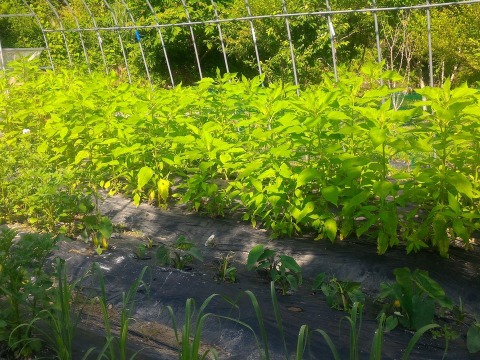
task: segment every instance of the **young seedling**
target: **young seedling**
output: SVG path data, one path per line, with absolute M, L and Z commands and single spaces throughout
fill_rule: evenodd
M 264 248 L 261 243 L 250 250 L 247 260 L 247 270 L 266 271 L 269 280 L 274 281 L 281 289 L 284 296 L 290 290 L 296 291 L 302 283 L 302 278 L 301 269 L 295 259 L 290 256 L 282 254 L 278 256 L 275 250 Z
M 157 259 L 160 265 L 165 266 L 173 267 L 177 269 L 184 270 L 195 260 L 204 261 L 198 249 L 195 244 L 189 241 L 182 235 L 175 242 L 172 246 L 168 247 L 164 245 L 160 246 L 159 247 L 156 254 Z
M 109 218 L 105 216 L 100 216 L 99 214 L 93 215 L 85 216 L 83 220 L 84 220 L 85 229 L 87 230 L 87 234 L 91 237 L 92 241 L 94 247 L 96 252 L 101 255 L 103 251 L 108 249 L 109 245 L 109 241 L 113 232 L 113 226 Z
M 433 322 L 435 311 L 435 305 L 437 304 L 442 308 L 452 310 L 453 306 L 450 298 L 446 296 L 444 291 L 439 284 L 429 277 L 428 272 L 416 269 L 413 273 L 407 268 L 398 268 L 393 271 L 396 277 L 396 282 L 392 284 L 381 283 L 380 299 L 389 299 L 394 314 L 398 319 L 399 323 L 406 328 L 417 330 L 424 326 Z M 389 310 L 387 305 L 385 311 Z
M 333 277 L 327 280 L 325 273 L 320 273 L 315 279 L 311 290 L 321 290 L 326 297 L 329 306 L 334 309 L 348 311 L 354 303 L 364 303 L 365 297 L 360 288 L 360 283 L 347 281 L 341 281 Z
M 232 258 L 232 254 L 231 252 L 225 256 L 218 261 L 217 275 L 218 279 L 222 280 L 223 282 L 227 282 L 227 281 L 232 283 L 236 282 L 237 278 L 237 271 L 236 267 L 232 266 L 231 262 Z

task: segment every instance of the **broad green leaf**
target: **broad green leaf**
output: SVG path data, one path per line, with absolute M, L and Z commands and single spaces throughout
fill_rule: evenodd
M 435 312 L 435 301 L 432 299 L 422 297 L 418 295 L 414 295 L 412 298 L 412 310 L 411 314 L 410 325 L 412 329 L 417 330 L 427 325 L 432 323 Z
M 461 206 L 460 204 L 454 195 L 449 192 L 448 193 L 448 197 L 449 207 L 458 215 L 460 215 L 462 212 Z
M 133 198 L 133 201 L 134 205 L 138 207 L 140 205 L 141 199 L 140 195 L 137 193 L 136 193 Z
M 148 183 L 154 174 L 154 171 L 150 168 L 146 166 L 143 166 L 139 171 L 137 175 L 137 189 L 140 190 Z
M 299 273 L 301 272 L 301 268 L 293 257 L 286 255 L 280 255 L 279 257 L 279 261 L 283 267 L 293 272 Z
M 317 170 L 316 170 L 312 168 L 306 168 L 302 170 L 302 172 L 298 175 L 297 179 L 296 188 L 297 188 L 308 183 L 316 178 L 320 177 L 320 175 Z
M 258 192 L 262 192 L 263 190 L 262 180 L 261 182 L 260 180 L 253 178 L 251 178 L 250 182 Z
M 124 154 L 132 154 L 134 153 L 141 148 L 142 145 L 140 143 L 136 143 L 131 146 L 127 147 L 128 146 L 121 146 L 116 148 L 112 150 L 112 155 L 116 158 Z
M 370 129 L 369 135 L 375 148 L 385 142 L 386 138 L 387 131 L 388 130 L 375 127 Z
M 330 241 L 332 242 L 335 240 L 337 233 L 337 224 L 335 220 L 333 219 L 326 219 L 324 223 L 324 232 Z
M 158 191 L 159 203 L 161 199 L 161 201 L 166 202 L 168 198 L 169 194 L 170 183 L 168 180 L 164 179 L 159 179 L 157 183 L 157 187 Z
M 384 200 L 388 195 L 390 195 L 393 189 L 393 185 L 391 182 L 383 180 L 384 181 L 379 181 L 375 183 L 374 182 L 373 188 L 374 194 L 378 196 L 382 199 Z
M 232 160 L 232 156 L 228 153 L 221 153 L 219 157 L 220 160 L 224 165 L 228 163 Z
M 262 180 L 268 178 L 274 178 L 276 177 L 276 173 L 274 169 L 270 168 L 264 171 L 260 174 L 259 174 L 257 178 L 260 180 Z
M 468 242 L 470 237 L 470 233 L 464 225 L 463 221 L 460 219 L 455 219 L 452 221 L 452 225 L 455 235 L 461 238 L 466 242 Z
M 361 224 L 356 230 L 356 236 L 358 237 L 362 236 L 365 232 L 367 232 L 376 221 L 377 220 L 375 215 L 371 214 L 368 215 L 365 221 L 361 222 Z
M 77 165 L 82 161 L 85 159 L 87 159 L 91 156 L 90 155 L 89 151 L 85 150 L 81 150 L 76 154 L 74 164 Z
M 166 246 L 162 245 L 160 246 L 159 246 L 156 252 L 156 258 L 160 265 L 161 266 L 170 266 L 172 262 L 171 258 L 170 257 L 170 252 L 168 248 Z
M 391 70 L 387 70 L 381 74 L 381 78 L 384 79 L 390 80 L 394 82 L 402 81 L 403 79 L 403 78 L 398 72 Z
M 286 277 L 287 280 L 291 289 L 293 290 L 297 290 L 298 288 L 298 281 L 296 276 L 289 274 Z
M 377 252 L 379 255 L 383 255 L 386 251 L 388 248 L 389 240 L 388 242 L 388 237 L 383 229 L 380 229 L 378 234 L 377 241 Z
M 386 318 L 385 325 L 385 332 L 389 332 L 396 328 L 398 324 L 398 320 L 397 317 L 393 316 L 389 316 Z
M 288 179 L 292 176 L 292 172 L 289 167 L 289 166 L 284 163 L 283 162 L 280 166 L 279 170 L 279 174 L 283 177 Z
M 261 244 L 257 244 L 259 245 L 254 246 L 249 252 L 247 259 L 247 269 L 250 271 L 254 269 L 256 265 L 258 260 L 264 252 L 264 246 Z
M 305 206 L 300 212 L 293 214 L 292 212 L 292 214 L 295 219 L 297 223 L 299 223 L 309 214 L 314 210 L 315 206 L 314 202 L 310 202 L 305 205 Z
M 328 111 L 327 118 L 330 120 L 343 120 L 341 121 L 347 120 L 351 120 L 351 117 L 346 114 L 345 112 L 339 111 L 330 111 L 329 113 Z
M 104 239 L 110 239 L 111 236 L 113 232 L 113 226 L 109 218 L 105 216 L 101 218 L 98 229 Z
M 240 180 L 249 176 L 250 176 L 250 174 L 262 167 L 263 163 L 260 161 L 254 161 L 249 165 L 238 175 L 238 179 Z
M 472 185 L 470 181 L 464 174 L 457 172 L 453 172 L 447 175 L 447 179 L 448 183 L 455 187 L 456 190 L 460 193 L 465 195 L 470 198 L 474 198 L 473 192 Z
M 478 90 L 473 88 L 469 88 L 466 84 L 462 84 L 464 85 L 457 87 L 451 91 L 451 98 L 454 99 L 464 99 L 472 96 L 478 93 Z
M 292 152 L 290 143 L 286 143 L 281 145 L 280 146 L 271 148 L 270 153 L 275 157 L 290 157 Z
M 324 282 L 326 278 L 326 274 L 327 273 L 323 272 L 319 274 L 315 277 L 315 278 L 312 285 L 312 290 L 320 290 L 322 285 Z
M 332 185 L 321 189 L 321 193 L 324 198 L 328 201 L 336 206 L 338 206 L 338 201 L 339 191 L 338 187 Z
M 370 193 L 367 191 L 361 191 L 360 193 L 356 195 L 352 198 L 351 199 L 346 201 L 346 204 L 344 208 L 346 210 L 353 208 L 359 205 L 369 198 L 370 197 Z
M 429 295 L 433 299 L 439 302 L 441 306 L 452 310 L 453 306 L 451 300 L 451 299 L 446 296 L 444 291 L 440 285 L 430 277 L 426 271 L 417 270 L 414 274 L 416 274 L 414 278 L 417 285 L 424 293 Z
M 433 221 L 433 228 L 434 232 L 433 237 L 433 244 L 438 247 L 440 255 L 444 257 L 448 257 L 448 251 L 450 243 L 450 239 L 447 235 L 447 222 L 444 216 L 440 214 L 436 214 Z
M 194 258 L 199 261 L 203 261 L 203 258 L 201 254 L 199 249 L 196 247 L 192 247 L 187 251 L 186 252 Z

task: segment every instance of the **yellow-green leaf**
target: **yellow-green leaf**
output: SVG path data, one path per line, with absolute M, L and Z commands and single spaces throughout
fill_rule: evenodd
M 137 175 L 137 189 L 140 190 L 149 182 L 152 177 L 154 173 L 154 171 L 150 168 L 146 166 L 143 166 L 139 171 Z
M 333 185 L 326 187 L 321 189 L 321 193 L 324 198 L 328 201 L 336 206 L 338 205 L 338 201 L 339 191 L 337 187 Z
M 337 224 L 335 220 L 333 219 L 327 219 L 324 223 L 324 232 L 329 239 L 329 240 L 333 242 L 335 240 L 337 232 Z

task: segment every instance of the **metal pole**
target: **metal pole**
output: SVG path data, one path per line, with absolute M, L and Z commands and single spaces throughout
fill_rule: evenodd
M 97 36 L 97 41 L 98 41 L 101 54 L 106 74 L 108 75 L 109 71 L 106 60 L 103 47 L 103 41 L 100 34 L 95 17 L 86 3 L 85 0 L 81 0 L 82 3 L 87 11 L 89 15 L 92 20 L 95 30 L 94 30 Z
M 430 10 L 427 6 L 426 14 L 427 18 L 427 30 L 428 46 L 429 66 L 429 83 L 430 87 L 434 87 L 433 68 L 433 62 L 432 47 L 431 26 L 431 19 Z M 426 0 L 426 4 L 429 5 L 429 0 Z
M 217 29 L 219 33 L 220 42 L 221 42 L 222 51 L 224 59 L 226 70 L 227 74 L 228 73 L 230 72 L 227 57 L 226 50 L 224 42 L 223 35 L 221 28 L 220 23 L 217 23 Z M 218 20 L 219 20 L 218 12 L 216 6 L 215 2 L 212 0 L 211 1 L 211 3 L 214 11 L 215 19 Z
M 331 47 L 333 65 L 335 81 L 338 82 L 338 75 L 336 63 L 336 57 L 335 40 L 335 36 L 336 36 L 332 21 L 330 15 L 327 15 L 327 19 L 328 23 L 330 37 Z M 331 11 L 330 7 L 329 2 L 328 0 L 325 0 L 327 9 L 327 11 Z
M 195 38 L 193 30 L 193 26 L 190 25 L 189 27 L 193 44 L 197 65 L 200 77 L 201 80 L 203 77 L 200 61 L 198 50 L 196 44 Z M 192 22 L 191 21 L 188 9 L 186 5 L 185 0 L 181 0 L 187 19 L 188 23 Z
M 121 49 L 125 64 L 128 78 L 130 84 L 132 82 L 126 54 L 123 42 L 120 31 L 116 30 L 118 37 Z M 107 1 L 108 0 L 103 0 L 107 8 L 110 12 L 115 26 L 117 27 L 119 26 L 115 13 Z
M 2 41 L 0 38 L 0 61 L 2 64 L 2 69 L 4 73 L 5 71 L 5 64 L 3 60 L 3 52 L 2 45 Z
M 377 60 L 380 65 L 382 61 L 382 55 L 380 42 L 379 29 L 378 20 L 378 16 L 376 11 L 373 12 L 374 20 L 374 25 L 376 41 L 377 53 Z M 376 8 L 376 1 L 372 0 L 374 8 Z M 383 79 L 380 79 L 380 85 L 384 85 Z
M 289 21 L 287 17 L 285 18 L 287 33 L 288 40 L 289 42 L 291 59 L 295 85 L 297 86 L 296 93 L 297 91 L 297 96 L 300 96 L 299 84 L 298 80 L 296 64 L 294 52 L 294 49 L 291 36 L 290 27 Z M 285 14 L 289 12 L 287 12 L 287 8 L 286 1 L 282 0 L 283 6 L 283 11 Z
M 89 60 L 82 32 L 80 30 L 79 32 L 79 36 L 82 48 L 89 73 L 91 73 L 90 63 Z M 74 11 L 67 0 L 63 0 L 64 3 L 69 10 L 73 17 L 77 27 L 79 30 L 81 29 L 80 24 L 76 15 Z
M 145 55 L 141 41 L 139 32 L 135 35 L 138 36 L 137 40 L 138 42 L 141 55 L 145 68 L 148 80 L 153 91 L 153 84 L 148 67 Z M 124 6 L 131 20 L 133 25 L 136 25 L 133 15 L 130 10 L 128 6 L 124 0 L 120 0 L 121 2 Z M 138 32 L 138 29 L 134 31 Z
M 65 29 L 63 25 L 63 23 L 58 13 L 55 8 L 49 0 L 45 0 L 57 19 L 59 23 L 61 34 L 62 37 L 64 42 L 65 48 L 69 62 L 70 67 L 74 66 L 73 65 L 71 55 L 69 49 L 68 43 L 65 34 Z
M 27 0 L 22 0 L 23 3 L 29 10 L 33 15 L 41 30 L 44 40 L 52 71 L 56 71 L 55 70 L 48 41 L 46 35 L 45 30 L 42 25 L 39 18 L 38 17 L 31 7 L 26 1 Z
M 163 37 L 160 27 L 157 27 L 157 32 L 158 32 L 165 58 L 167 67 L 171 81 L 172 87 L 176 87 L 175 86 L 174 80 L 167 53 L 166 48 Z M 160 25 L 158 17 L 156 13 L 149 0 L 145 0 L 152 13 L 157 24 L 158 25 Z
M 0 41 L 0 61 L 2 66 L 2 70 L 5 72 L 5 66 L 3 54 L 3 48 L 2 50 L 1 39 Z
M 260 60 L 258 48 L 256 35 L 254 27 L 253 22 L 252 20 L 249 20 L 252 36 L 256 57 L 258 68 L 259 75 L 263 74 L 262 73 L 262 70 Z M 251 17 L 251 11 L 250 7 L 249 2 L 248 0 L 245 0 L 246 7 L 248 16 Z

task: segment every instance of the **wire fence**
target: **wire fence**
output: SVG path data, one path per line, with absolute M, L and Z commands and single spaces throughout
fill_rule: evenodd
M 155 74 L 147 58 L 147 51 L 144 47 L 140 31 L 149 30 L 155 31 L 158 37 L 158 42 L 169 79 L 170 84 L 173 88 L 178 82 L 175 78 L 175 66 L 169 58 L 172 50 L 166 42 L 164 32 L 168 29 L 177 28 L 188 29 L 189 40 L 199 79 L 204 78 L 204 67 L 195 32 L 202 27 L 215 26 L 218 42 L 226 72 L 235 72 L 224 36 L 223 27 L 233 23 L 244 23 L 248 25 L 257 73 L 262 75 L 264 63 L 258 42 L 257 30 L 258 22 L 274 19 L 284 22 L 285 36 L 284 40 L 288 45 L 291 82 L 299 86 L 301 81 L 296 63 L 298 52 L 295 42 L 292 38 L 292 22 L 296 19 L 321 19 L 328 30 L 330 59 L 328 61 L 336 79 L 338 79 L 338 54 L 339 40 L 334 19 L 342 15 L 355 14 L 367 17 L 373 21 L 376 55 L 376 62 L 384 60 L 386 37 L 379 27 L 379 15 L 384 13 L 395 14 L 402 12 L 424 12 L 426 21 L 424 31 L 427 38 L 428 70 L 428 83 L 433 87 L 434 79 L 432 32 L 431 23 L 432 19 L 431 10 L 446 7 L 463 7 L 479 4 L 480 0 L 471 0 L 441 3 L 431 3 L 427 0 L 425 3 L 411 6 L 385 7 L 377 6 L 375 0 L 367 7 L 355 9 L 346 9 L 332 10 L 328 0 L 325 0 L 325 9 L 300 12 L 289 12 L 286 0 L 277 0 L 281 11 L 270 14 L 254 14 L 249 0 L 244 1 L 246 17 L 221 18 L 216 1 L 210 0 L 211 10 L 211 18 L 198 20 L 193 18 L 187 0 L 178 0 L 178 5 L 183 8 L 185 21 L 180 21 L 165 23 L 150 0 L 144 0 L 144 8 L 150 12 L 150 24 L 138 20 L 140 15 L 130 8 L 125 0 L 118 0 L 114 3 L 110 3 L 106 0 L 101 0 L 105 10 L 111 16 L 111 24 L 107 26 L 98 22 L 94 12 L 85 0 L 76 0 L 75 9 L 70 0 L 42 0 L 50 12 L 50 21 L 44 20 L 45 10 L 40 14 L 37 10 L 39 5 L 27 0 L 20 0 L 26 12 L 0 14 L 0 18 L 30 18 L 39 26 L 49 68 L 55 70 L 57 63 L 51 37 L 55 34 L 59 35 L 69 66 L 77 66 L 81 61 L 90 73 L 93 69 L 89 48 L 92 44 L 87 44 L 86 34 L 94 34 L 104 70 L 107 74 L 111 69 L 106 52 L 113 50 L 105 47 L 104 39 L 107 34 L 114 34 L 117 40 L 114 49 L 119 49 L 126 75 L 130 82 L 134 78 L 131 69 L 131 61 L 141 62 L 146 77 L 153 87 Z M 125 35 L 130 32 L 135 33 L 136 58 L 132 60 L 131 51 L 131 38 Z M 78 3 L 83 7 L 82 13 L 88 15 L 90 27 L 78 15 Z M 0 43 L 0 58 L 2 68 L 6 67 L 5 52 Z M 72 38 L 67 34 L 74 34 L 80 45 L 72 49 Z M 75 22 L 65 21 L 66 14 Z M 127 21 L 117 18 L 123 13 Z M 120 5 L 122 12 L 117 10 Z M 61 4 L 62 10 L 57 9 Z

